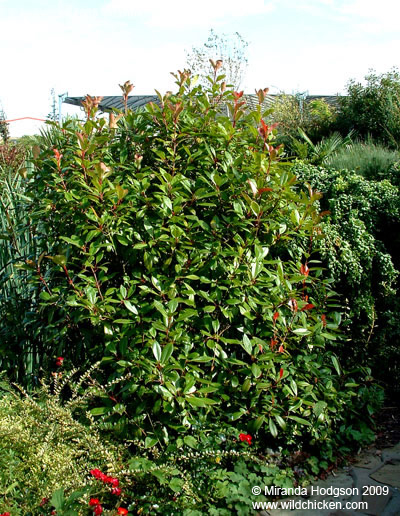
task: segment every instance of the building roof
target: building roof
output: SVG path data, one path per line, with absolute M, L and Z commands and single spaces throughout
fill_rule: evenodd
M 122 111 L 124 110 L 124 105 L 122 96 L 104 96 L 98 107 L 100 111 L 109 112 L 115 109 Z M 128 101 L 127 104 L 129 109 L 136 110 L 151 102 L 158 103 L 159 105 L 159 99 L 157 95 L 133 95 L 128 97 Z M 336 105 L 337 103 L 338 96 L 326 95 L 305 95 L 303 98 L 307 103 L 313 100 L 324 100 L 331 105 Z M 254 94 L 245 94 L 243 96 L 246 101 L 247 106 L 251 109 L 255 109 L 258 104 L 258 97 Z M 82 101 L 84 101 L 85 97 L 66 97 L 64 100 L 65 103 L 78 106 L 82 106 Z M 263 105 L 264 110 L 271 107 L 275 99 L 281 95 L 278 94 L 271 95 L 266 95 Z
M 109 112 L 113 109 L 124 110 L 124 105 L 123 101 L 122 96 L 104 96 L 102 100 L 98 106 L 99 110 L 105 112 Z M 127 104 L 129 109 L 135 110 L 146 105 L 151 102 L 159 102 L 158 96 L 154 95 L 145 95 L 139 96 L 133 95 L 135 96 L 129 96 Z M 82 102 L 84 101 L 85 97 L 65 97 L 64 103 L 70 104 L 78 106 L 82 106 Z

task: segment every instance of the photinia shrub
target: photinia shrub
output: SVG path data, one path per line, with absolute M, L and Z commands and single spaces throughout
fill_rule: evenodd
M 276 442 L 294 443 L 306 436 L 318 443 L 355 413 L 359 418 L 362 402 L 357 406 L 359 381 L 343 371 L 334 352 L 340 318 L 328 275 L 310 253 L 313 239 L 320 238 L 320 216 L 314 204 L 322 195 L 310 188 L 306 192 L 295 190 L 296 178 L 279 158 L 280 148 L 274 143 L 275 129 L 265 124 L 261 107 L 264 93 L 259 90 L 260 107 L 248 112 L 241 92 L 227 91 L 216 69 L 208 90 L 197 87 L 187 71 L 176 74 L 178 93 L 159 95 L 159 102 L 147 105 L 145 110 L 110 116 L 110 121 L 94 118 L 99 98 L 87 96 L 84 106 L 87 119 L 78 126 L 67 123 L 56 137 L 57 147 L 43 148 L 37 160 L 30 194 L 32 201 L 32 227 L 48 238 L 39 260 L 23 263 L 41 296 L 40 317 L 47 322 L 41 337 L 54 347 L 54 356 L 61 355 L 76 365 L 101 359 L 108 381 L 127 373 L 131 377 L 92 408 L 92 415 L 107 418 L 125 435 L 144 440 L 147 447 L 169 442 L 170 435 L 203 431 L 210 423 L 228 424 Z

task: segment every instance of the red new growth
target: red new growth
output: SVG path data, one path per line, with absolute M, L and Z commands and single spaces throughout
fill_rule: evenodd
M 300 310 L 302 311 L 306 310 L 310 310 L 316 307 L 314 306 L 316 305 L 314 305 L 310 303 L 308 304 L 307 304 Z
M 281 379 L 283 375 L 284 371 L 283 368 L 281 368 L 279 374 L 279 378 Z
M 89 502 L 89 506 L 95 506 L 100 505 L 100 501 L 96 498 L 91 498 Z
M 321 319 L 323 327 L 326 327 L 327 322 L 326 317 L 326 315 L 322 314 L 321 317 Z
M 284 352 L 284 348 L 283 345 L 280 345 L 279 349 L 278 350 L 279 353 L 283 353 Z
M 258 189 L 258 194 L 260 195 L 265 192 L 269 192 L 274 190 L 273 189 L 268 187 L 264 187 L 266 188 L 262 188 Z
M 300 268 L 300 273 L 305 276 L 307 277 L 309 274 L 309 269 L 307 264 L 302 264 Z
M 276 311 L 273 315 L 273 321 L 275 322 L 279 317 L 279 313 L 277 312 Z
M 120 507 L 117 509 L 117 513 L 121 515 L 126 515 L 128 514 L 128 510 L 125 508 Z

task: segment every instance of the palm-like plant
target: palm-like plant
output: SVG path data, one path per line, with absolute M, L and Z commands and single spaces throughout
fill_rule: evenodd
M 299 134 L 305 143 L 295 140 L 294 145 L 300 157 L 315 165 L 324 165 L 330 157 L 335 154 L 338 150 L 351 144 L 354 131 L 350 131 L 346 137 L 341 136 L 339 133 L 335 132 L 331 136 L 324 138 L 316 144 L 313 143 L 302 128 L 298 129 Z

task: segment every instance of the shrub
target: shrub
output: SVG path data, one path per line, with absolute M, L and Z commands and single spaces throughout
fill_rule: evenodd
M 330 135 L 336 118 L 336 110 L 323 99 L 316 99 L 309 101 L 301 100 L 299 96 L 283 94 L 276 97 L 273 106 L 273 112 L 270 118 L 276 123 L 278 123 L 277 132 L 277 141 L 284 144 L 287 155 L 292 156 L 293 154 L 298 155 L 300 150 L 299 129 L 302 129 L 309 136 L 312 141 L 318 141 Z M 303 152 L 307 151 L 307 145 L 303 144 Z
M 398 70 L 395 68 L 387 73 L 378 75 L 374 71 L 365 77 L 366 85 L 352 80 L 348 82 L 347 89 L 347 95 L 339 98 L 340 109 L 338 115 L 337 123 L 345 135 L 351 129 L 355 130 L 363 137 L 371 136 L 374 140 L 397 149 L 400 141 L 400 76 Z
M 147 446 L 165 446 L 178 435 L 195 436 L 209 426 L 240 426 L 242 431 L 257 433 L 262 445 L 321 446 L 330 455 L 342 437 L 336 435 L 339 428 L 349 428 L 357 419 L 364 420 L 367 401 L 359 393 L 365 389 L 366 373 L 355 368 L 343 372 L 335 352 L 340 316 L 329 279 L 309 251 L 312 240 L 318 235 L 320 219 L 313 206 L 321 195 L 313 190 L 297 193 L 294 175 L 279 161 L 272 128 L 263 123 L 261 108 L 248 114 L 242 109 L 242 93 L 226 91 L 218 78 L 207 91 L 192 87 L 188 73 L 178 75 L 178 93 L 160 96 L 160 106 L 151 103 L 144 111 L 110 119 L 110 125 L 93 117 L 98 98 L 86 98 L 87 120 L 78 127 L 67 124 L 57 136 L 57 148 L 44 148 L 36 161 L 30 189 L 33 228 L 47 240 L 37 261 L 21 264 L 40 296 L 41 333 L 48 350 L 40 365 L 47 368 L 49 357 L 60 354 L 75 363 L 85 364 L 101 357 L 105 375 L 112 379 L 129 371 L 132 377 L 92 409 L 93 416 L 108 416 L 118 433 L 144 441 Z M 218 114 L 221 100 L 227 104 L 231 117 Z
M 400 196 L 398 187 L 394 186 L 387 180 L 377 181 L 368 180 L 353 171 L 319 168 L 299 163 L 292 169 L 301 181 L 306 181 L 323 192 L 324 196 L 320 201 L 321 210 L 328 210 L 328 215 L 321 227 L 324 237 L 316 245 L 324 262 L 331 272 L 334 279 L 334 287 L 348 306 L 346 321 L 349 341 L 341 352 L 341 356 L 353 362 L 355 358 L 361 363 L 373 365 L 374 374 L 382 380 L 392 394 L 397 392 L 398 381 L 400 377 L 399 362 L 399 325 L 393 314 L 397 311 L 398 273 L 400 266 L 399 224 L 400 218 Z
M 118 448 L 101 437 L 95 424 L 89 419 L 83 424 L 76 417 L 93 389 L 84 391 L 84 396 L 80 393 L 81 387 L 91 381 L 92 368 L 75 382 L 72 381 L 73 371 L 63 377 L 61 372 L 55 372 L 54 384 L 43 383 L 41 389 L 31 396 L 19 387 L 20 395 L 5 382 L 1 382 L 0 409 L 0 512 L 7 510 L 13 514 L 41 514 L 45 509 L 40 505 L 44 498 L 50 499 L 53 493 L 62 485 L 68 494 L 88 484 L 89 470 L 95 467 L 105 467 L 110 472 L 116 472 L 122 469 L 121 457 L 124 448 Z M 72 395 L 68 401 L 63 402 L 63 391 L 67 385 Z M 93 391 L 98 395 L 98 388 Z

